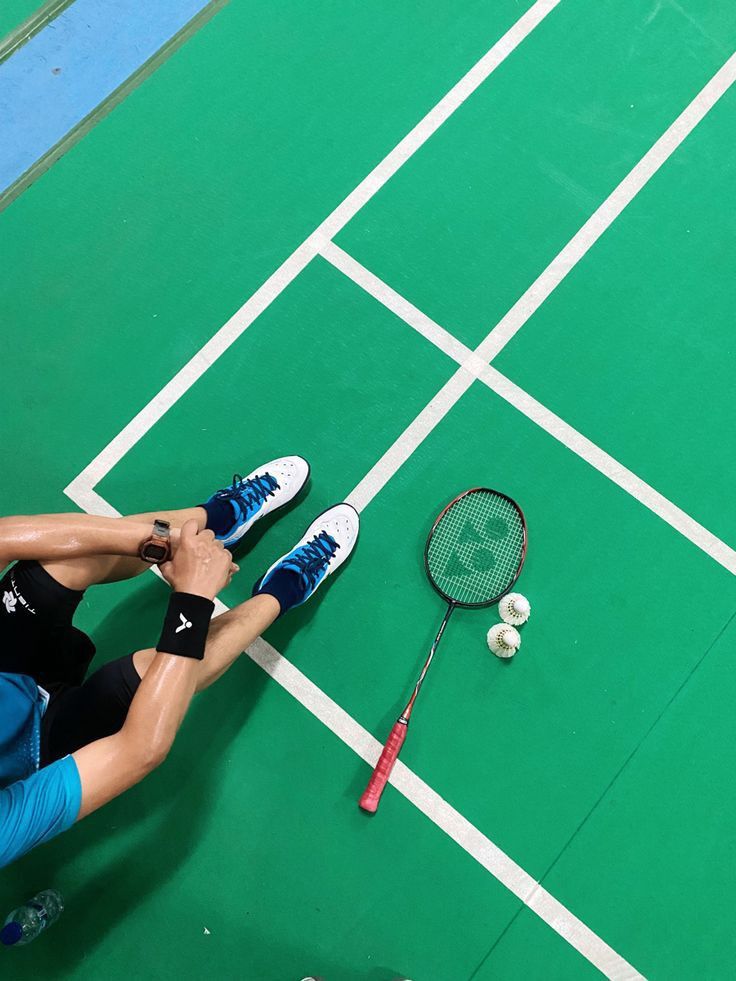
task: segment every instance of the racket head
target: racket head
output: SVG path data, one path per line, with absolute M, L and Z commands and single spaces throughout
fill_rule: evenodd
M 527 549 L 527 528 L 523 512 L 517 503 L 506 494 L 489 488 L 478 487 L 467 490 L 451 501 L 436 519 L 428 536 L 424 554 L 426 573 L 433 587 L 448 603 L 464 607 L 484 607 L 495 603 L 513 587 L 523 567 Z

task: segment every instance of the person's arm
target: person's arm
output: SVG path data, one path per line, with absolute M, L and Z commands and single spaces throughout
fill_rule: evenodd
M 79 773 L 82 789 L 82 798 L 78 821 L 137 783 L 164 761 L 196 689 L 199 661 L 158 652 L 134 697 L 124 726 L 118 733 L 91 743 L 73 754 Z
M 155 657 L 132 701 L 125 724 L 118 733 L 89 744 L 73 754 L 81 779 L 82 797 L 78 820 L 84 817 L 138 782 L 165 759 L 195 691 L 204 644 L 202 639 L 202 652 L 195 657 L 180 656 L 161 650 Z M 191 520 L 182 527 L 179 546 L 172 561 L 161 566 L 161 571 L 174 590 L 172 602 L 176 602 L 177 594 L 187 594 L 210 602 L 237 569 L 230 555 L 208 530 L 197 534 L 197 523 Z M 200 606 L 209 619 L 212 609 L 211 602 Z
M 73 513 L 65 514 L 0 517 L 0 570 L 13 561 L 24 559 L 34 559 L 42 562 L 105 554 L 137 557 L 141 545 L 151 534 L 152 524 L 121 519 Z M 178 541 L 179 531 L 171 529 L 172 545 Z

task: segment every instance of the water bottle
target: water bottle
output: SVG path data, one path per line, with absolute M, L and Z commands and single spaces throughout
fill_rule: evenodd
M 27 944 L 34 940 L 46 929 L 56 922 L 64 908 L 62 896 L 57 890 L 49 889 L 39 893 L 25 904 L 19 907 L 9 914 L 0 933 L 0 942 L 7 946 Z

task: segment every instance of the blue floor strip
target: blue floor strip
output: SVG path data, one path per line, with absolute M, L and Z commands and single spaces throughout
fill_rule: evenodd
M 0 66 L 0 193 L 7 189 L 152 56 L 206 5 L 208 0 L 119 0 L 112 4 L 107 0 L 75 0 L 75 2 Z

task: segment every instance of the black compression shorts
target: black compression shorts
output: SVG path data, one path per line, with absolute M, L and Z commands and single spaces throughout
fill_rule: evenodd
M 46 765 L 98 739 L 116 732 L 121 728 L 140 681 L 130 655 L 108 663 L 86 678 L 87 672 L 96 650 L 90 638 L 71 623 L 84 593 L 60 585 L 37 561 L 23 561 L 10 568 L 0 582 L 0 672 L 28 675 L 51 696 L 42 722 L 41 743 L 41 766 Z

